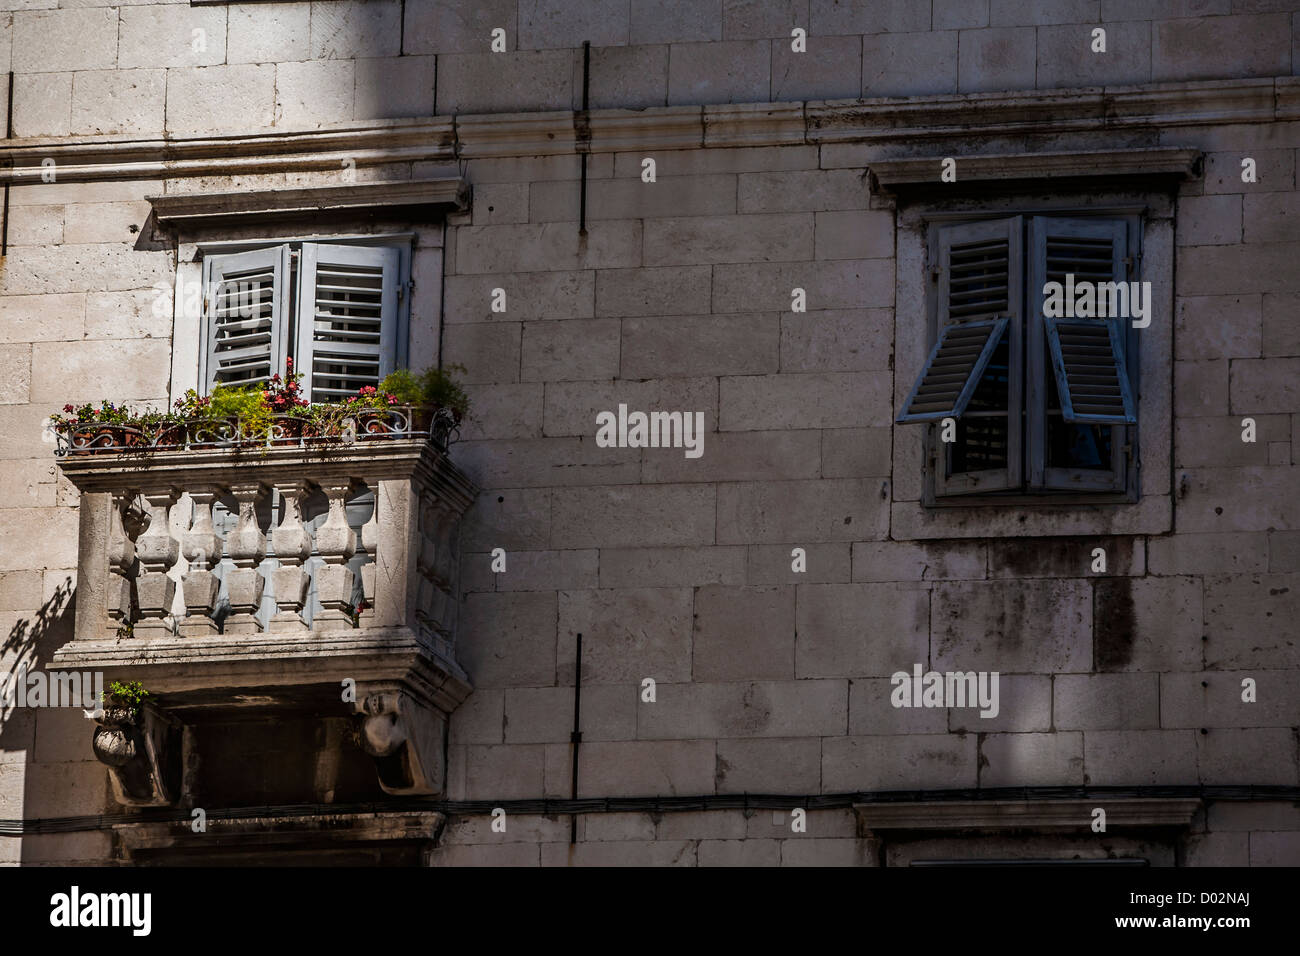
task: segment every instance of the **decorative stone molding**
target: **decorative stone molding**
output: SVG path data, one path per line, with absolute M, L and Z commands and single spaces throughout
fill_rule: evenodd
M 125 707 L 108 707 L 102 711 L 92 738 L 92 748 L 98 760 L 108 766 L 116 802 L 126 806 L 167 806 L 175 803 L 180 794 L 180 752 L 183 730 L 182 725 L 150 704 L 145 704 L 135 716 Z
M 259 855 L 274 853 L 276 860 L 307 865 L 379 863 L 414 865 L 425 864 L 445 821 L 445 814 L 433 811 L 347 812 L 222 817 L 210 815 L 205 832 L 194 832 L 187 822 L 132 822 L 112 824 L 112 831 L 125 863 L 217 863 L 239 858 L 250 851 Z
M 434 215 L 468 208 L 470 188 L 462 178 L 456 178 L 367 183 L 231 193 L 199 193 L 155 196 L 149 197 L 155 219 L 164 228 L 221 225 L 243 221 L 263 222 L 284 219 L 310 217 L 318 222 L 333 217 L 354 218 L 359 215 L 385 213 L 407 216 L 423 213 Z
M 901 803 L 856 803 L 854 809 L 863 828 L 869 832 L 966 830 L 997 831 L 1016 829 L 1089 832 L 1095 807 L 1105 809 L 1107 830 L 1168 827 L 1187 828 L 1202 805 L 1200 798 L 1118 798 L 1099 796 L 1094 799 L 930 801 Z
M 723 146 L 855 143 L 910 143 L 943 139 L 1097 131 L 1119 128 L 1163 130 L 1183 126 L 1253 123 L 1300 118 L 1300 82 L 1290 77 L 1162 83 L 1139 86 L 936 95 L 901 98 L 619 109 L 480 115 L 346 123 L 315 130 L 239 136 L 135 140 L 122 136 L 15 140 L 0 151 L 0 182 L 40 184 L 46 158 L 57 162 L 59 182 L 239 175 L 337 169 L 348 159 L 358 168 L 417 161 L 451 164 L 458 159 Z
M 1202 155 L 1198 149 L 1138 149 L 1086 152 L 1054 152 L 989 155 L 962 155 L 958 161 L 957 182 L 943 183 L 940 177 L 943 157 L 914 158 L 869 162 L 867 166 L 873 191 L 891 194 L 927 190 L 942 190 L 951 194 L 975 183 L 982 186 L 993 184 L 1010 185 L 1049 180 L 1056 181 L 1121 177 L 1127 180 L 1163 178 L 1173 181 L 1190 179 L 1199 175 Z

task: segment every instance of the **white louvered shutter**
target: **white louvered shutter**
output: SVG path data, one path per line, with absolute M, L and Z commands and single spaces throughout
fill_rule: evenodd
M 202 379 L 209 393 L 216 384 L 239 385 L 263 383 L 283 367 L 285 343 L 284 318 L 285 278 L 288 274 L 288 248 L 280 246 L 241 253 L 209 257 L 205 315 L 207 338 Z
M 335 401 L 354 394 L 364 385 L 375 385 L 393 370 L 397 334 L 399 251 L 391 248 L 306 243 L 302 245 L 295 371 L 303 374 L 303 388 L 313 402 Z

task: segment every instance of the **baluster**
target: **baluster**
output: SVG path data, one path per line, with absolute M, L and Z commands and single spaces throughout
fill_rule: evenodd
M 313 630 L 353 623 L 350 613 L 354 575 L 345 563 L 356 551 L 356 535 L 348 524 L 346 514 L 346 499 L 353 485 L 349 480 L 333 480 L 319 485 L 329 501 L 329 512 L 326 521 L 317 528 L 315 537 L 316 549 L 325 564 L 316 570 L 317 594 L 323 609 L 313 620 Z
M 361 622 L 370 623 L 375 615 L 375 590 L 380 532 L 379 522 L 380 490 L 378 482 L 372 482 L 374 505 L 371 516 L 361 528 L 361 544 L 364 551 L 372 560 L 360 568 L 364 600 L 366 609 L 361 612 Z
M 272 541 L 279 566 L 271 574 L 277 608 L 277 612 L 272 616 L 269 630 L 274 631 L 291 631 L 304 627 L 301 615 L 309 584 L 309 576 L 304 565 L 312 552 L 312 540 L 302 521 L 302 505 L 309 493 L 308 484 L 303 480 L 276 483 L 275 487 L 283 503 L 283 515 L 280 524 L 275 528 Z
M 113 495 L 109 519 L 109 543 L 107 551 L 110 572 L 107 581 L 107 611 L 109 619 L 106 637 L 122 636 L 131 625 L 132 603 L 131 599 L 132 577 L 136 561 L 135 545 L 123 524 L 122 511 L 133 496 L 129 493 L 125 492 Z
M 171 612 L 177 583 L 167 574 L 179 559 L 180 543 L 171 535 L 169 527 L 170 511 L 179 496 L 175 488 L 143 493 L 149 526 L 135 541 L 135 550 L 141 569 L 136 584 L 140 618 L 133 628 L 137 635 L 154 636 L 171 633 L 171 628 L 165 619 Z
M 203 636 L 217 633 L 218 629 L 213 617 L 221 582 L 212 570 L 220 563 L 222 555 L 222 541 L 213 524 L 212 506 L 221 491 L 217 487 L 209 486 L 189 492 L 194 508 L 190 529 L 182 535 L 181 552 L 189 564 L 183 575 L 182 588 L 187 614 L 179 629 L 181 636 Z
M 266 537 L 258 523 L 255 505 L 267 491 L 266 486 L 258 481 L 230 486 L 230 492 L 239 505 L 239 514 L 236 526 L 228 535 L 225 550 L 236 566 L 227 575 L 227 591 L 231 612 L 224 625 L 224 631 L 229 634 L 247 634 L 260 632 L 261 626 L 256 617 L 261 601 L 265 581 L 258 568 L 266 553 Z

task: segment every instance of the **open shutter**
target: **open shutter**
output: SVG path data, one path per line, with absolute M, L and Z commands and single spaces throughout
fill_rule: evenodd
M 1045 315 L 1046 284 L 1059 282 L 1070 299 L 1070 284 L 1090 283 L 1098 294 L 1094 302 L 1098 313 L 1104 299 L 1112 306 L 1116 300 L 1101 294 L 1108 283 L 1128 283 L 1129 237 L 1126 219 L 1034 217 L 1030 222 L 1029 238 L 1032 255 L 1029 292 L 1033 306 L 1028 339 L 1028 384 L 1026 432 L 1031 445 L 1029 483 L 1032 488 L 1093 491 L 1122 491 L 1126 484 L 1128 434 L 1123 426 L 1137 423 L 1135 393 L 1127 356 L 1128 320 L 1127 316 L 1067 317 Z
M 1064 421 L 1069 422 L 1107 424 L 1135 424 L 1136 420 L 1124 358 L 1120 319 L 1063 319 L 1044 317 L 1045 328 Z
M 302 249 L 296 359 L 295 369 L 304 375 L 304 386 L 312 402 L 335 401 L 356 393 L 361 386 L 374 385 L 393 370 L 397 335 L 399 253 L 397 249 L 304 243 Z
M 216 384 L 240 385 L 262 383 L 282 369 L 285 345 L 284 324 L 285 278 L 288 274 L 288 250 L 286 245 L 230 255 L 210 256 L 205 263 L 208 270 L 205 305 L 206 341 L 201 379 L 209 393 Z
M 936 495 L 969 494 L 1005 490 L 1019 485 L 1021 472 L 1021 357 L 1023 294 L 1022 221 L 1020 217 L 945 225 L 937 229 L 933 260 L 937 280 L 934 345 L 898 417 L 899 422 L 957 419 L 956 442 L 943 442 L 937 428 L 930 435 L 930 459 L 934 467 Z
M 898 419 L 898 423 L 941 420 L 946 417 L 960 417 L 966 409 L 974 390 L 1007 326 L 1008 319 L 1004 317 L 991 320 L 978 320 L 944 327 Z

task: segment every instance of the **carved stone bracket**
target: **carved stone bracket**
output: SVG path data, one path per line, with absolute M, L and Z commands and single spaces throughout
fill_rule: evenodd
M 96 758 L 109 767 L 115 799 L 124 806 L 173 806 L 180 794 L 181 741 L 183 729 L 180 723 L 150 705 L 144 705 L 136 715 L 125 707 L 107 707 L 97 716 L 92 745 Z
M 419 701 L 409 693 L 393 685 L 370 687 L 357 695 L 356 711 L 363 716 L 361 734 L 363 749 L 375 759 L 380 785 L 386 793 L 394 795 L 434 795 L 443 792 L 445 777 L 445 716 L 432 705 Z

